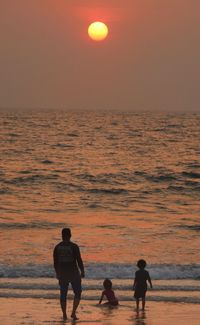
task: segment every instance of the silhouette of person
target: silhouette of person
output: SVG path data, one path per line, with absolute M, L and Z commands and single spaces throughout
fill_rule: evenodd
M 81 284 L 81 278 L 84 278 L 85 274 L 84 273 L 84 267 L 80 252 L 79 246 L 76 244 L 70 241 L 71 235 L 71 230 L 68 228 L 62 228 L 62 241 L 55 246 L 53 253 L 54 265 L 56 276 L 59 281 L 60 291 L 60 303 L 61 309 L 63 313 L 63 319 L 66 320 L 67 318 L 66 308 L 67 306 L 67 296 L 69 283 L 71 283 L 72 288 L 74 293 L 73 307 L 71 317 L 73 320 L 77 320 L 76 311 L 80 302 L 82 289 Z
M 118 300 L 115 296 L 115 294 L 113 290 L 112 289 L 112 281 L 109 279 L 105 279 L 103 283 L 104 291 L 102 292 L 101 297 L 99 301 L 99 303 L 100 305 L 105 295 L 106 299 L 107 297 L 107 301 L 108 302 L 104 303 L 104 307 L 105 305 L 110 306 L 117 306 L 118 304 Z
M 134 296 L 136 300 L 136 305 L 137 311 L 139 308 L 139 303 L 140 297 L 142 300 L 142 310 L 146 309 L 145 308 L 145 300 L 147 288 L 147 280 L 149 283 L 151 288 L 152 288 L 152 284 L 150 276 L 148 271 L 145 270 L 146 265 L 146 261 L 142 259 L 137 262 L 137 265 L 139 269 L 139 270 L 135 272 L 135 277 L 133 287 L 134 291 L 135 289 Z

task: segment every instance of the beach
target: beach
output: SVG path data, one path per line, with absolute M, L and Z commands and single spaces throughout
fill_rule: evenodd
M 102 289 L 102 280 L 93 280 L 83 279 L 83 288 L 82 299 L 78 309 L 77 315 L 79 319 L 77 323 L 109 325 L 124 325 L 128 324 L 137 325 L 167 325 L 171 324 L 192 325 L 199 325 L 200 313 L 200 280 L 171 280 L 167 281 L 153 280 L 153 290 L 148 290 L 145 312 L 140 311 L 136 313 L 135 302 L 133 298 L 132 284 L 132 280 L 113 279 L 115 293 L 119 300 L 119 306 L 111 309 L 97 305 L 98 303 Z M 1 325 L 7 325 L 22 324 L 26 325 L 33 324 L 63 324 L 59 302 L 59 288 L 56 278 L 17 278 L 6 278 L 0 278 L 0 291 Z M 68 297 L 69 298 L 67 307 L 68 317 L 67 323 L 71 322 L 70 318 L 72 307 L 72 301 L 73 295 L 70 287 Z
M 145 312 L 140 311 L 137 313 L 133 302 L 121 302 L 120 306 L 112 309 L 96 306 L 94 301 L 82 301 L 78 313 L 79 320 L 74 323 L 81 324 L 81 323 L 93 325 L 123 325 L 167 325 L 171 324 L 192 325 L 199 325 L 200 313 L 199 305 L 195 304 L 176 303 L 166 302 L 148 302 Z M 22 324 L 26 325 L 33 324 L 55 324 L 73 323 L 70 318 L 65 323 L 62 319 L 58 300 L 52 299 L 14 298 L 0 298 L 1 312 L 1 324 L 6 325 L 15 325 Z M 71 300 L 67 309 L 71 311 Z

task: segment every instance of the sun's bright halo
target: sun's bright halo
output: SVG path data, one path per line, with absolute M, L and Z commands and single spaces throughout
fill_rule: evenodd
M 108 28 L 105 23 L 98 21 L 91 23 L 88 28 L 88 34 L 91 39 L 95 41 L 101 41 L 105 39 L 107 37 L 108 33 Z

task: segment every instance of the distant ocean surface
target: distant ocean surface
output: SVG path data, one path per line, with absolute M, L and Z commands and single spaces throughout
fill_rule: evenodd
M 7 112 L 1 111 L 0 116 L 0 228 L 1 235 L 0 288 L 0 296 L 44 296 L 52 298 L 57 294 L 52 263 L 52 249 L 60 239 L 61 227 L 71 227 L 74 241 L 79 244 L 86 267 L 85 287 L 90 299 L 96 299 L 93 289 L 101 287 L 102 278 L 109 277 L 113 279 L 124 300 L 128 299 L 138 258 L 145 258 L 156 288 L 149 298 L 153 300 L 170 300 L 200 303 L 200 140 L 200 114 L 181 114 L 86 112 L 45 111 Z

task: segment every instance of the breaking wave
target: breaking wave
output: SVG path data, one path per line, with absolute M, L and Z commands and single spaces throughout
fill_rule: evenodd
M 198 264 L 181 265 L 171 264 L 156 264 L 154 265 L 150 265 L 147 269 L 151 272 L 152 279 L 159 280 L 188 279 L 200 279 L 200 265 Z M 108 278 L 123 279 L 132 279 L 136 270 L 132 264 L 126 264 L 104 263 L 93 263 L 86 265 L 86 279 L 102 279 L 108 277 Z M 39 278 L 44 277 L 50 278 L 55 276 L 53 266 L 51 265 L 30 265 L 16 266 L 1 265 L 0 277 L 12 278 L 27 277 Z

